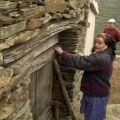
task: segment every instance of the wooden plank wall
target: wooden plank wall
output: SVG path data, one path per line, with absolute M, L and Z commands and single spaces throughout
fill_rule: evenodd
M 44 44 L 43 46 L 42 44 L 39 46 L 41 54 L 39 55 L 33 60 L 31 68 L 31 80 L 29 88 L 29 92 L 31 103 L 33 118 L 33 120 L 51 120 L 52 118 L 51 103 L 52 85 L 51 83 L 53 78 L 53 71 L 52 66 L 53 62 L 52 62 L 55 57 L 54 50 L 54 46 L 58 41 L 58 36 L 56 35 L 43 42 Z M 42 50 L 43 49 L 45 50 Z
M 48 63 L 39 70 L 35 72 L 31 75 L 30 91 L 30 96 L 32 109 L 33 117 L 34 120 L 50 120 L 52 116 L 51 111 L 50 104 L 51 100 L 50 102 L 51 96 L 51 83 L 53 74 L 52 73 L 52 63 Z

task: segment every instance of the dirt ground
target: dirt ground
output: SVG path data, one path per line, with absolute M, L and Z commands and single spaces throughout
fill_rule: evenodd
M 116 58 L 116 60 L 114 62 L 113 75 L 112 74 L 111 85 L 111 93 L 109 103 L 112 104 L 120 104 L 120 58 Z

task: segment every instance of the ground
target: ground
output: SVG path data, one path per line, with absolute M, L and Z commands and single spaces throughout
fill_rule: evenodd
M 110 97 L 109 104 L 120 104 L 120 58 L 117 58 L 115 62 L 114 63 L 113 73 L 111 81 L 111 93 Z

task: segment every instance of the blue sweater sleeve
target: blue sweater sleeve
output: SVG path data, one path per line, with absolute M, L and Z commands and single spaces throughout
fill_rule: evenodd
M 63 58 L 63 59 L 66 65 L 72 68 L 79 69 L 79 70 L 92 71 L 96 71 L 107 70 L 111 69 L 111 64 L 105 63 L 105 60 L 102 59 L 101 56 L 100 56 L 96 53 L 94 53 L 88 56 L 84 56 L 73 54 L 67 53 L 69 52 L 65 52 L 62 54 Z

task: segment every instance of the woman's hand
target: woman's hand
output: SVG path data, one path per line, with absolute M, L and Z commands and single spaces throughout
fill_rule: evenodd
M 62 54 L 64 52 L 62 48 L 58 46 L 57 47 L 56 45 L 55 50 L 58 54 Z

